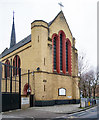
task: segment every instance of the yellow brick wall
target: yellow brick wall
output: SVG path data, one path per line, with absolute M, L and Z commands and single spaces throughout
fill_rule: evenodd
M 78 82 L 78 78 L 73 78 L 69 76 L 60 75 L 56 74 L 48 73 L 36 72 L 34 76 L 35 76 L 35 92 L 34 90 L 35 95 L 35 99 L 38 100 L 54 100 L 58 99 L 56 100 L 69 99 L 79 99 L 79 93 Z M 58 89 L 61 88 L 65 88 L 66 90 L 66 96 L 59 96 L 58 93 Z M 71 98 L 68 98 L 68 96 L 71 96 Z M 44 89 L 44 84 L 45 86 L 45 92 Z M 43 81 L 46 80 L 46 82 Z
M 12 67 L 13 65 L 13 60 L 15 56 L 15 55 L 19 55 L 21 62 L 20 66 L 22 69 L 21 70 L 21 74 L 27 73 L 28 72 L 28 68 L 29 69 L 33 70 L 34 67 L 31 65 L 33 62 L 33 60 L 29 58 L 31 58 L 32 55 L 33 57 L 31 50 L 32 52 L 31 47 L 31 43 L 29 43 L 27 44 L 11 53 L 1 59 L 4 64 L 7 58 L 10 62 L 11 64 L 11 58 L 12 60 Z M 22 75 L 21 80 L 21 92 L 23 95 L 23 91 L 24 87 L 23 89 L 24 85 L 29 81 L 27 80 L 28 78 L 27 74 L 26 76 L 23 77 Z M 10 80 L 8 80 L 7 89 L 8 87 L 8 93 L 10 90 Z M 4 91 L 5 84 L 4 86 L 5 82 L 5 81 L 2 80 L 2 87 L 3 85 L 2 89 L 4 89 L 1 91 Z M 19 91 L 19 86 L 18 88 L 19 84 L 20 83 L 16 82 L 17 83 L 16 87 L 16 91 Z M 13 80 L 12 83 L 12 91 L 14 91 L 14 85 L 15 85 Z M 2 78 L 4 78 L 4 65 L 3 67 L 2 74 Z M 19 80 L 19 78 L 17 75 L 16 80 Z M 16 78 L 14 77 L 12 77 L 12 80 Z M 12 70 L 12 76 L 13 74 L 13 68 Z
M 48 67 L 47 66 L 46 60 L 48 55 L 47 52 L 47 48 L 48 34 L 48 29 L 45 27 L 47 27 L 47 23 L 43 22 L 35 22 L 31 24 L 31 31 L 32 35 L 31 33 L 32 45 L 32 47 L 33 51 L 32 49 L 33 54 L 33 58 L 31 59 L 33 59 L 33 63 L 32 64 L 34 68 L 35 71 L 37 67 L 40 67 L 40 70 L 47 71 Z M 44 63 L 44 57 L 45 59 L 45 66 Z M 36 25 L 40 24 L 39 25 L 39 26 Z
M 70 38 L 69 39 L 71 42 L 72 47 L 73 45 L 73 39 L 72 34 L 71 34 L 67 24 L 62 13 L 59 14 L 59 15 L 51 25 L 49 28 L 49 34 L 48 31 L 48 25 L 46 22 L 42 21 L 36 21 L 32 23 L 31 24 L 31 42 L 25 45 L 18 49 L 7 55 L 0 60 L 4 63 L 6 59 L 10 60 L 10 61 L 14 59 L 15 55 L 19 55 L 19 56 L 21 60 L 21 65 L 20 67 L 22 68 L 21 73 L 23 74 L 28 72 L 28 68 L 30 71 L 30 72 L 36 71 L 37 67 L 40 67 L 40 71 L 44 71 L 52 73 L 52 42 L 48 40 L 48 36 L 50 39 L 54 33 L 57 33 L 61 30 L 63 30 L 66 35 L 66 38 Z M 65 99 L 69 99 L 67 96 L 72 96 L 71 100 L 72 99 L 78 99 L 79 97 L 79 91 L 77 86 L 78 82 L 78 78 L 74 78 L 71 76 L 67 76 L 59 75 L 44 73 L 34 73 L 34 75 L 33 76 L 31 72 L 30 76 L 30 83 L 32 91 L 31 95 L 35 93 L 36 100 L 44 100 Z M 72 74 L 73 76 L 77 76 L 78 72 L 77 63 L 77 55 L 76 51 L 72 49 L 71 58 L 72 56 Z M 27 82 L 28 84 L 28 75 L 23 75 L 21 78 L 21 93 L 23 96 L 23 92 L 24 86 Z M 58 96 L 58 88 L 62 88 L 60 87 L 66 88 L 66 96 L 62 96 Z M 43 82 L 43 80 L 47 80 L 47 82 Z M 44 90 L 44 84 L 45 86 L 45 93 Z M 45 66 L 44 63 L 44 58 L 45 60 Z M 14 87 L 14 82 L 13 85 Z
M 73 47 L 72 50 L 72 76 L 78 76 L 78 56 L 77 49 L 76 51 Z
M 72 36 L 69 29 L 67 24 L 66 23 L 64 16 L 62 13 L 60 13 L 53 23 L 51 25 L 49 28 L 50 28 L 50 33 L 49 37 L 51 38 L 53 34 L 53 33 L 57 33 L 57 35 L 59 31 L 62 30 L 63 30 L 66 36 L 67 39 L 68 37 L 71 42 L 71 46 L 72 44 Z
M 58 34 L 60 30 L 63 30 L 66 36 L 67 39 L 68 37 L 71 43 L 71 46 L 73 46 L 73 37 L 70 31 L 65 19 L 63 14 L 61 12 L 59 15 L 51 25 L 49 28 L 49 37 L 52 38 L 52 36 L 54 33 Z M 77 72 L 75 70 L 77 69 L 74 67 L 77 67 L 73 64 L 75 64 L 75 52 L 72 48 L 71 51 L 72 49 L 71 56 L 71 67 L 72 65 L 71 70 L 73 75 L 76 76 L 77 76 Z M 53 62 L 52 61 L 52 59 L 50 59 L 50 60 L 49 62 L 48 60 L 48 64 Z M 53 57 L 51 56 L 48 57 L 51 58 L 52 58 Z M 48 50 L 48 55 L 50 53 Z M 52 67 L 52 63 L 51 66 L 49 67 L 51 67 L 50 70 Z M 51 41 L 50 44 L 52 44 Z M 52 52 L 51 49 L 50 51 Z

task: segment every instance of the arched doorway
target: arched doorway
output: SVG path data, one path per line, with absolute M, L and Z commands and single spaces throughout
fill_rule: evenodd
M 24 87 L 23 91 L 24 95 L 28 95 L 31 94 L 31 86 L 29 84 L 29 87 L 27 82 L 24 86 Z

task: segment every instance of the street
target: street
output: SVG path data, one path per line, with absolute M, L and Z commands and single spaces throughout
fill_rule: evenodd
M 3 113 L 2 117 L 4 118 L 1 120 L 18 120 L 16 119 L 20 120 L 18 119 L 23 120 L 37 120 L 38 117 L 38 120 L 40 119 L 44 120 L 42 119 L 47 120 L 66 120 L 67 118 L 69 119 L 73 118 L 72 119 L 78 118 L 78 120 L 80 119 L 83 120 L 81 119 L 85 118 L 89 120 L 92 119 L 90 120 L 94 119 L 92 120 L 98 120 L 99 116 L 99 105 L 98 107 L 96 106 L 92 108 L 88 109 L 84 111 L 78 112 L 76 112 L 72 114 L 68 113 L 64 113 L 60 112 L 61 111 L 60 108 L 63 109 L 64 109 L 64 106 L 53 106 L 49 107 L 34 107 L 22 110 L 16 110 L 11 112 L 7 112 Z M 52 111 L 51 108 L 53 109 L 56 108 L 56 109 L 59 108 L 59 112 L 56 113 L 56 111 Z
M 95 118 L 99 119 L 99 106 L 97 107 L 95 107 L 84 111 L 71 114 L 67 116 L 67 115 L 62 116 L 59 118 L 81 118 L 79 119 L 83 118 L 87 118 L 88 120 L 94 118 L 95 120 Z M 57 118 L 58 118 L 58 117 L 57 116 Z

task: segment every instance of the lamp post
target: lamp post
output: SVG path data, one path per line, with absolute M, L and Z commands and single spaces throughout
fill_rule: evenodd
M 28 70 L 28 84 L 27 95 L 31 94 L 30 93 L 30 89 L 29 84 L 30 80 L 29 82 L 29 76 L 30 70 Z
M 30 95 L 31 91 L 30 86 L 27 90 L 27 95 Z

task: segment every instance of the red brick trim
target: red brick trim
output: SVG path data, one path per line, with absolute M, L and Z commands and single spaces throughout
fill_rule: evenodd
M 68 42 L 68 72 L 70 76 L 71 74 L 71 43 L 69 39 L 67 37 L 66 42 Z
M 23 92 L 25 96 L 26 95 L 27 95 L 28 84 L 27 82 L 24 86 Z M 30 89 L 31 91 L 31 86 L 29 84 Z M 31 93 L 31 92 L 30 91 L 30 93 Z
M 54 45 L 53 46 L 54 42 L 54 40 L 53 42 L 55 36 L 56 38 L 56 70 L 59 74 L 59 39 L 57 34 L 56 33 L 52 35 L 52 57 L 53 69 L 53 73 L 54 71 L 54 57 L 53 59 L 54 53 L 54 47 L 53 49 Z
M 62 73 L 67 74 L 66 71 L 66 42 L 68 42 L 68 72 L 70 76 L 72 71 L 71 70 L 71 43 L 69 39 L 67 38 L 66 37 L 66 36 L 63 30 L 61 30 L 58 32 L 58 36 L 55 32 L 52 36 L 52 56 L 53 70 L 54 73 L 54 63 L 53 59 L 54 55 L 54 52 L 53 43 L 54 45 L 53 40 L 55 36 L 56 38 L 56 72 L 59 73 L 60 73 L 60 34 L 62 34 Z

